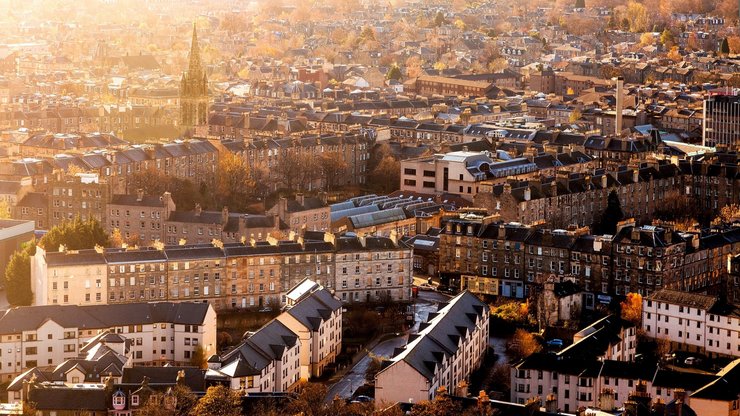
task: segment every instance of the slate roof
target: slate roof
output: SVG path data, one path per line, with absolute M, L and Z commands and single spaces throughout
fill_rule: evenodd
M 736 359 L 717 374 L 718 378 L 695 392 L 690 396 L 693 398 L 698 398 L 710 400 L 715 400 L 729 402 L 737 400 L 740 393 L 740 359 Z
M 33 403 L 36 409 L 40 411 L 63 411 L 67 410 L 74 411 L 94 411 L 107 412 L 108 409 L 105 390 L 101 389 L 85 388 L 61 388 L 56 386 L 50 387 L 44 387 L 43 384 L 40 388 L 32 389 L 29 394 L 29 401 Z
M 415 369 L 423 376 L 429 380 L 434 378 L 437 367 L 444 357 L 454 355 L 457 351 L 459 338 L 466 336 L 475 329 L 477 316 L 488 312 L 488 307 L 468 291 L 465 291 L 451 299 L 448 304 L 442 304 L 437 312 L 431 314 L 427 322 L 422 324 L 417 335 L 409 338 L 409 342 L 401 352 L 392 358 L 391 366 L 402 360 Z
M 156 303 L 141 303 L 81 306 L 73 305 L 56 305 L 17 307 L 7 310 L 0 319 L 0 334 L 15 334 L 25 331 L 37 330 L 46 320 L 52 320 L 65 328 L 73 328 L 100 329 L 133 324 L 149 324 L 165 322 L 179 324 L 189 324 L 202 325 L 210 305 L 202 303 L 180 302 L 160 302 Z
M 719 302 L 719 298 L 715 296 L 666 289 L 662 289 L 652 293 L 647 299 L 656 302 L 660 302 L 708 310 L 710 309 Z
M 322 289 L 314 292 L 309 296 L 301 300 L 285 312 L 294 318 L 311 331 L 318 331 L 321 324 L 330 318 L 332 312 L 336 311 L 343 306 L 340 301 L 335 298 L 327 289 Z
M 255 332 L 223 357 L 222 363 L 224 365 L 220 371 L 225 374 L 235 377 L 258 374 L 273 361 L 282 360 L 285 351 L 295 346 L 298 341 L 298 336 L 277 319 L 273 319 Z

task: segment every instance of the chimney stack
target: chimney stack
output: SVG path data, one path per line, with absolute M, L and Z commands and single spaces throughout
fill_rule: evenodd
M 624 78 L 620 76 L 612 79 L 616 81 L 616 111 L 615 134 L 618 138 L 621 134 L 623 126 L 623 115 L 622 115 L 624 103 L 623 90 L 624 82 Z

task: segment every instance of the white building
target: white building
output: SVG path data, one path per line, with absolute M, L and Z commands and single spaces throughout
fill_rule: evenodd
M 166 364 L 179 365 L 189 364 L 195 350 L 200 344 L 208 356 L 216 351 L 216 314 L 212 306 L 202 303 L 177 303 L 163 302 L 95 306 L 57 305 L 22 307 L 10 309 L 0 318 L 0 379 L 9 380 L 27 369 L 39 366 L 55 366 L 69 359 L 77 358 L 85 344 L 102 332 L 107 331 L 120 335 L 130 341 L 130 351 L 132 364 L 162 365 Z
M 418 334 L 410 336 L 408 342 L 403 351 L 391 359 L 392 363 L 377 374 L 375 380 L 375 401 L 380 405 L 401 402 L 418 402 L 433 399 L 438 389 L 443 386 L 450 392 L 455 392 L 458 385 L 469 377 L 470 373 L 478 368 L 488 345 L 489 331 L 489 307 L 469 292 L 465 291 L 453 298 L 443 307 L 435 313 L 431 314 L 427 322 L 421 325 Z
M 302 298 L 296 299 L 296 303 L 279 315 L 276 319 L 291 331 L 298 336 L 300 347 L 300 380 L 307 380 L 312 377 L 320 377 L 327 365 L 334 363 L 337 356 L 341 351 L 342 335 L 342 304 L 327 289 L 319 287 L 312 291 L 305 292 Z
M 400 190 L 426 194 L 441 194 L 445 193 L 458 194 L 462 197 L 471 201 L 478 192 L 479 182 L 499 178 L 503 180 L 508 176 L 527 173 L 537 170 L 537 165 L 524 158 L 505 160 L 496 159 L 488 152 L 475 152 L 464 150 L 426 157 L 405 160 L 401 161 L 401 179 Z
M 663 339 L 669 341 L 674 349 L 703 353 L 712 356 L 725 356 L 740 357 L 740 315 L 736 306 L 722 303 L 718 297 L 663 289 L 643 299 L 643 312 L 642 327 L 647 336 L 656 339 Z
M 231 389 L 242 390 L 248 393 L 261 392 L 286 392 L 294 390 L 300 379 L 300 351 L 301 345 L 298 336 L 278 320 L 274 319 L 252 334 L 235 348 L 226 354 L 220 362 L 214 363 L 209 362 L 209 368 L 216 370 L 230 378 Z
M 345 303 L 349 302 L 384 301 L 407 301 L 411 299 L 412 274 L 412 264 L 413 254 L 411 248 L 399 243 L 394 232 L 391 237 L 377 237 L 369 236 L 357 237 L 345 236 L 336 238 L 334 243 L 337 249 L 335 256 L 336 265 L 335 270 L 335 296 Z

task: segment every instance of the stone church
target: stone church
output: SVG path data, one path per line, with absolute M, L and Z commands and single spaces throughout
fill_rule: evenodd
M 192 130 L 195 126 L 199 126 L 207 124 L 208 110 L 208 87 L 207 76 L 202 66 L 197 37 L 197 32 L 194 24 L 188 70 L 183 74 L 180 89 L 180 125 L 184 128 Z

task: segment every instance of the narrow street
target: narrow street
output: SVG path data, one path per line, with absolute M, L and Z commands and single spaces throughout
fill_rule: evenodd
M 419 295 L 414 306 L 415 322 L 414 327 L 407 333 L 401 333 L 397 336 L 379 343 L 372 350 L 373 354 L 381 356 L 390 357 L 395 349 L 405 345 L 408 333 L 412 333 L 417 332 L 420 322 L 425 321 L 429 313 L 436 311 L 439 303 L 448 300 L 449 296 L 439 293 L 431 291 L 419 291 Z M 344 398 L 350 398 L 356 389 L 365 383 L 365 374 L 371 360 L 367 354 L 337 382 L 328 389 L 327 400 L 330 400 L 337 396 Z

